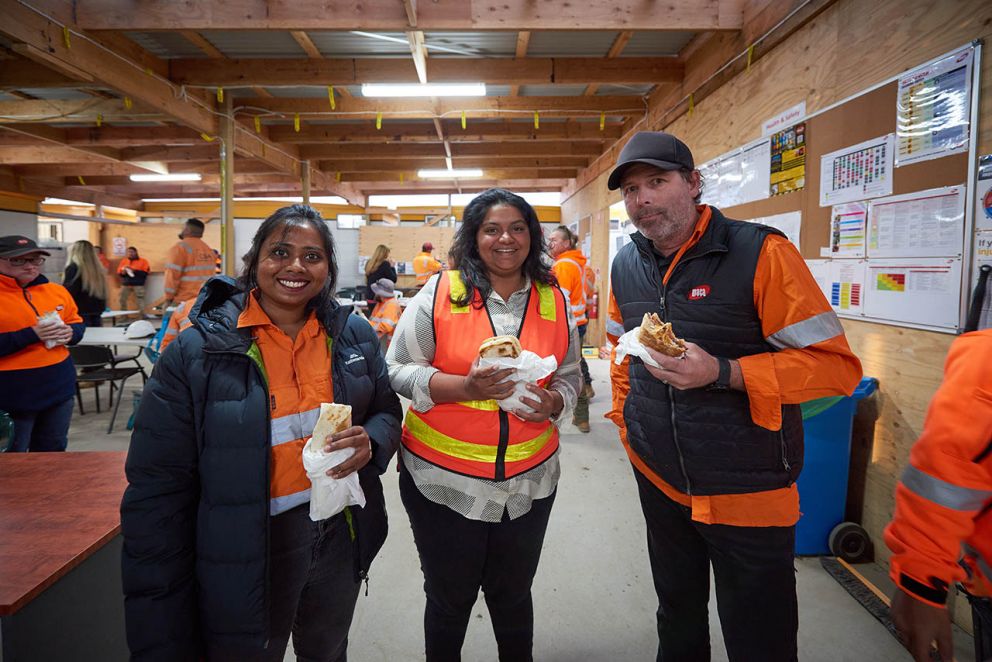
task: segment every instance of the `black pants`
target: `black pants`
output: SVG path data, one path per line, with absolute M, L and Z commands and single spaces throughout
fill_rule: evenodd
M 407 470 L 401 469 L 399 486 L 402 499 L 409 516 L 425 579 L 426 606 L 424 618 L 426 658 L 428 662 L 459 661 L 469 619 L 480 588 L 484 590 L 501 662 L 529 662 L 532 658 L 534 620 L 531 588 L 540 557 L 543 541 L 555 495 L 534 501 L 529 513 L 511 521 L 505 513 L 500 523 L 489 523 L 468 519 L 447 507 L 431 502 L 418 490 Z
M 716 585 L 717 606 L 730 662 L 794 662 L 797 658 L 798 615 L 794 561 L 794 527 L 742 527 L 702 524 L 691 521 L 689 509 L 669 499 L 634 469 L 647 529 L 647 542 L 655 587 L 659 600 L 657 623 L 659 638 L 658 661 L 697 662 L 710 660 L 708 608 L 711 563 Z
M 580 366 L 583 377 L 584 384 L 591 384 L 592 382 L 588 365 L 582 353 L 582 349 L 581 345 L 584 344 L 584 339 L 588 326 L 589 325 L 582 325 L 577 327 L 577 331 L 580 339 L 580 346 L 579 350 L 580 356 Z
M 975 658 L 977 662 L 987 662 L 992 659 L 992 599 L 973 596 L 965 592 L 972 607 L 974 639 L 975 647 Z

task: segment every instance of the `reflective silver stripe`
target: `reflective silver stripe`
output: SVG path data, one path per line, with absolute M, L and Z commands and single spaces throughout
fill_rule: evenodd
M 624 325 L 611 319 L 607 319 L 606 323 L 606 327 L 607 333 L 618 337 L 623 335 L 625 332 Z
M 913 493 L 935 504 L 957 511 L 972 511 L 981 509 L 988 500 L 992 498 L 992 491 L 975 489 L 959 486 L 934 477 L 910 465 L 906 469 L 902 477 L 902 484 Z
M 209 265 L 192 265 L 186 266 L 182 268 L 183 272 L 186 273 L 193 271 L 208 271 L 212 273 L 215 269 L 214 263 Z
M 271 445 L 274 446 L 310 436 L 317 421 L 320 407 L 313 409 L 272 419 L 271 424 Z
M 584 268 L 578 264 L 578 262 L 569 258 L 561 258 L 557 261 L 562 262 L 567 262 L 573 265 L 578 269 L 579 273 L 580 281 L 580 285 L 582 288 L 582 294 L 584 299 L 585 297 Z M 565 290 L 566 296 L 568 296 L 568 292 Z
M 167 328 L 166 332 L 165 333 L 166 336 L 173 336 L 178 334 L 178 330 L 177 329 Z
M 289 495 L 278 497 L 270 498 L 270 515 L 276 515 L 287 511 L 304 503 L 309 502 L 310 498 L 311 488 L 306 489 L 306 490 Z
M 170 293 L 175 294 L 177 290 L 174 288 L 165 287 L 164 290 L 166 293 Z
M 187 253 L 192 254 L 193 250 L 192 246 L 188 245 L 183 242 L 179 242 L 181 243 L 179 244 Z
M 981 554 L 980 552 L 973 547 L 963 542 L 962 547 L 964 555 L 973 558 L 985 578 L 992 581 L 992 567 Z
M 389 318 L 376 317 L 372 317 L 369 321 L 376 323 L 384 323 L 391 326 L 395 326 L 396 322 Z
M 802 348 L 819 343 L 842 334 L 843 329 L 836 314 L 832 311 L 828 311 L 788 326 L 766 338 L 767 342 L 777 349 Z
M 166 269 L 179 270 L 181 271 L 183 268 L 181 265 L 173 263 L 166 263 L 165 266 Z
M 203 282 L 209 279 L 210 276 L 182 276 L 179 281 L 196 281 Z

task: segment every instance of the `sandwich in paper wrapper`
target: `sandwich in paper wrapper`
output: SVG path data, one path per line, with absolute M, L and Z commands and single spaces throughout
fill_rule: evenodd
M 312 485 L 310 500 L 310 517 L 312 521 L 319 521 L 332 517 L 351 505 L 365 506 L 366 502 L 357 471 L 339 479 L 326 475 L 327 471 L 345 461 L 355 452 L 355 448 L 347 448 L 327 453 L 323 450 L 327 436 L 344 430 L 351 427 L 351 406 L 333 403 L 321 403 L 318 419 L 311 436 L 302 450 L 302 462 Z
M 645 364 L 658 368 L 662 367 L 647 352 L 648 347 L 659 353 L 679 358 L 683 357 L 687 348 L 683 340 L 675 336 L 674 332 L 670 323 L 662 322 L 656 313 L 646 313 L 639 327 L 623 334 L 617 341 L 615 362 L 618 366 L 626 355 L 639 357 Z
M 514 382 L 514 389 L 512 394 L 506 398 L 497 402 L 502 410 L 513 413 L 515 409 L 533 413 L 533 408 L 523 402 L 521 398 L 537 399 L 537 396 L 526 389 L 526 383 L 535 383 L 555 372 L 558 366 L 556 358 L 552 355 L 543 358 L 528 350 L 523 350 L 516 336 L 505 335 L 488 338 L 481 343 L 479 350 L 479 363 L 480 367 L 496 366 L 501 369 L 511 368 L 516 371 L 507 379 Z

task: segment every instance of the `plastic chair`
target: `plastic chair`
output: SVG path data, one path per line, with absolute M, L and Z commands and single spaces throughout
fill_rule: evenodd
M 78 345 L 69 347 L 70 354 L 77 368 L 76 389 L 77 398 L 82 414 L 82 404 L 79 384 L 89 382 L 97 385 L 103 382 L 110 382 L 110 401 L 107 405 L 114 404 L 112 415 L 108 427 L 107 434 L 111 433 L 124 393 L 124 385 L 128 378 L 143 371 L 137 367 L 121 368 L 113 366 L 113 354 L 109 347 L 98 345 Z M 115 389 L 120 392 L 115 404 L 113 394 Z

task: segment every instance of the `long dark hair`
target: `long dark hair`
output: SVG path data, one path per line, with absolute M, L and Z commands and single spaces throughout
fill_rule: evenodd
M 532 282 L 550 284 L 554 282 L 551 270 L 542 258 L 546 251 L 545 239 L 535 210 L 525 199 L 505 189 L 493 188 L 480 193 L 464 209 L 462 223 L 454 239 L 451 252 L 457 263 L 467 290 L 460 300 L 451 299 L 455 305 L 464 306 L 473 301 L 474 294 L 477 290 L 481 298 L 475 305 L 482 308 L 492 290 L 487 271 L 479 253 L 477 242 L 478 231 L 491 208 L 503 205 L 516 208 L 527 222 L 530 236 L 530 251 L 522 267 L 523 272 Z
M 307 205 L 298 204 L 281 208 L 265 219 L 254 236 L 250 249 L 243 257 L 243 270 L 238 279 L 239 286 L 247 293 L 258 287 L 257 274 L 261 251 L 264 244 L 273 233 L 280 232 L 284 238 L 291 229 L 298 227 L 312 227 L 321 238 L 328 261 L 328 277 L 319 293 L 307 303 L 306 310 L 316 310 L 318 319 L 323 321 L 334 303 L 333 295 L 336 288 L 338 270 L 333 238 L 329 228 L 319 212 Z

